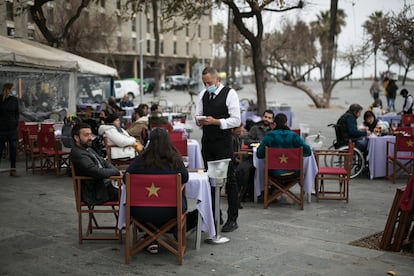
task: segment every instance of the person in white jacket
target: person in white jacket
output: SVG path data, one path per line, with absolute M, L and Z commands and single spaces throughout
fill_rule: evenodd
M 98 131 L 99 135 L 106 137 L 108 145 L 113 145 L 117 147 L 111 147 L 111 159 L 132 159 L 136 157 L 136 153 L 144 149 L 141 143 L 136 141 L 134 137 L 129 135 L 127 131 L 123 129 L 120 125 L 121 124 L 118 115 L 114 114 L 110 114 L 105 120 L 105 124 L 100 126 Z

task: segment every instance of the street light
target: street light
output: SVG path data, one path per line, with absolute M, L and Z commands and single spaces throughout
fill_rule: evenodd
M 143 85 L 143 59 L 142 42 L 143 42 L 142 35 L 142 12 L 140 12 L 139 15 L 139 33 L 140 57 L 140 102 L 142 105 L 143 101 L 143 96 L 144 92 Z

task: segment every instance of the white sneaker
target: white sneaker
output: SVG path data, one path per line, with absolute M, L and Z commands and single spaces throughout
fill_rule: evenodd
M 147 251 L 152 254 L 157 254 L 158 252 L 158 245 L 156 244 L 152 244 L 147 247 Z

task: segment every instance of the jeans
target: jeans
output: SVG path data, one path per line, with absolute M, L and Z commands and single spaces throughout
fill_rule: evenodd
M 395 98 L 393 98 L 387 97 L 387 107 L 388 111 L 394 111 L 394 112 L 396 111 L 395 106 Z

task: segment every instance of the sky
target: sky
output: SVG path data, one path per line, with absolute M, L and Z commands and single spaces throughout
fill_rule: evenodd
M 388 12 L 398 14 L 403 8 L 405 4 L 410 5 L 414 5 L 414 0 L 338 0 L 338 8 L 344 10 L 346 15 L 346 24 L 338 38 L 338 51 L 345 51 L 353 46 L 361 45 L 363 40 L 363 30 L 362 25 L 374 11 L 382 11 L 384 14 Z M 295 18 L 299 18 L 308 23 L 315 20 L 317 15 L 322 11 L 328 11 L 330 8 L 330 0 L 306 0 L 307 4 L 303 10 L 294 10 L 287 12 L 278 14 L 272 13 L 266 13 L 263 17 L 264 26 L 271 26 L 265 31 L 270 31 L 280 25 L 280 23 L 286 20 L 295 20 Z M 355 78 L 374 76 L 374 59 L 372 56 L 364 66 L 359 66 L 354 69 L 353 76 Z M 380 55 L 377 60 L 377 69 L 378 73 L 387 69 L 384 58 Z M 223 20 L 227 13 L 223 11 L 213 13 L 213 21 L 217 22 Z M 338 63 L 335 73 L 337 77 L 350 71 Z M 400 72 L 398 66 L 393 66 L 390 70 L 396 73 Z M 414 78 L 414 71 L 408 74 Z M 315 76 L 319 75 L 319 72 L 314 72 Z M 401 74 L 404 72 L 401 69 Z

